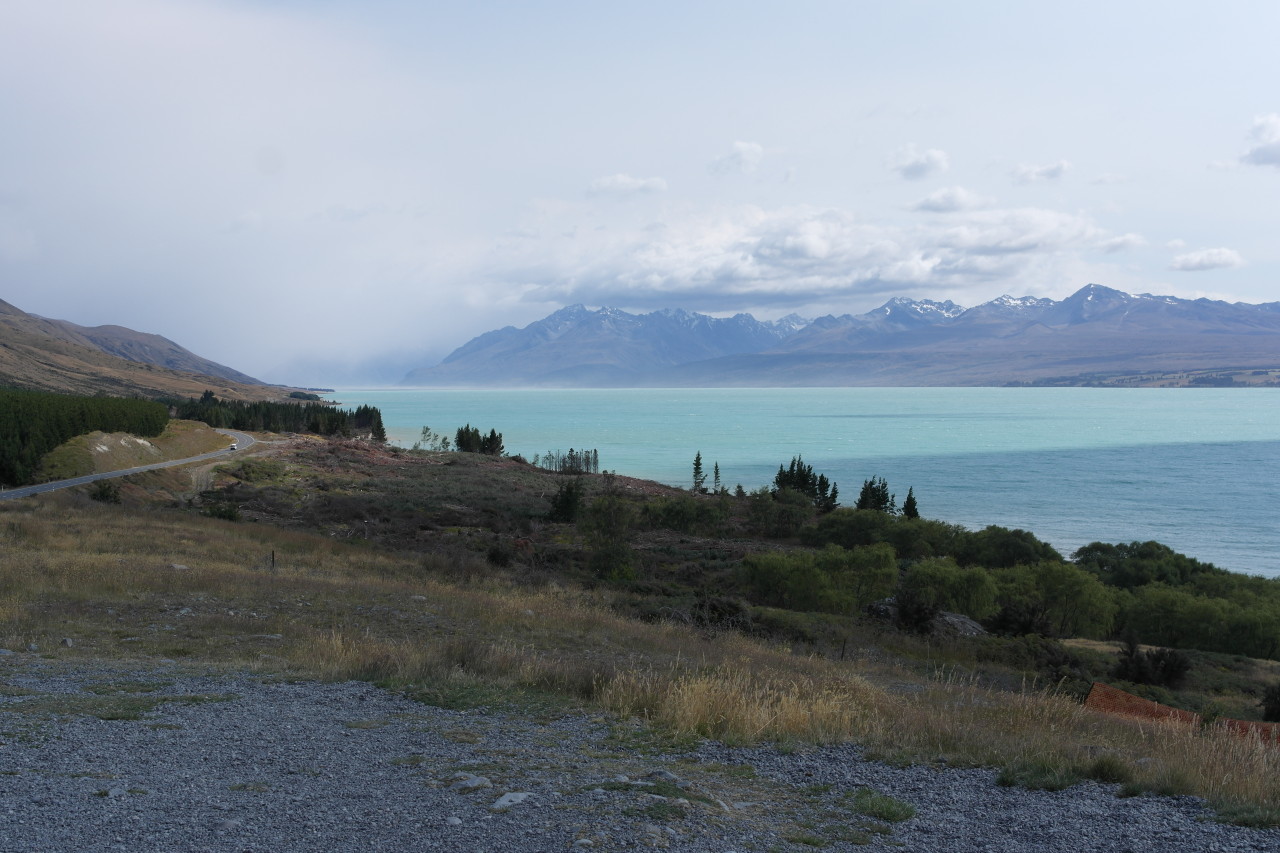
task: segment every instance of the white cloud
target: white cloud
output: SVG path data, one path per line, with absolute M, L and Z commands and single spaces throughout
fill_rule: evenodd
M 1170 265 L 1170 269 L 1178 271 L 1187 271 L 1191 272 L 1235 268 L 1243 266 L 1245 262 L 1242 256 L 1234 250 L 1226 248 L 1213 248 L 1200 250 L 1175 256 Z
M 1030 164 L 1021 164 L 1011 171 L 1011 175 L 1015 182 L 1023 184 L 1059 179 L 1070 167 L 1070 163 L 1064 159 L 1055 163 L 1034 165 Z
M 869 222 L 845 210 L 800 206 L 772 209 L 744 206 L 696 213 L 663 223 L 663 227 L 585 234 L 548 256 L 545 246 L 500 260 L 493 277 L 522 284 L 531 302 L 606 304 L 632 308 L 680 306 L 713 311 L 743 310 L 765 304 L 800 306 L 810 302 L 903 291 L 955 294 L 964 289 L 1024 291 L 1074 285 L 1081 252 L 1134 243 L 1133 234 L 1115 238 L 1084 216 L 1039 208 L 958 211 L 944 219 L 906 226 Z
M 945 151 L 937 149 L 920 150 L 913 142 L 899 150 L 891 168 L 907 180 L 918 180 L 933 174 L 946 171 L 949 167 L 949 158 Z
M 612 175 L 598 178 L 592 182 L 588 190 L 588 195 L 601 195 L 628 196 L 640 194 L 663 192 L 667 191 L 667 182 L 661 177 L 639 178 L 623 173 Z
M 949 213 L 975 209 L 990 206 L 993 200 L 957 186 L 937 190 L 913 206 L 913 210 L 924 212 L 943 213 Z
M 1146 239 L 1135 233 L 1127 233 L 1102 240 L 1098 246 L 1104 253 L 1115 253 L 1145 247 Z
M 1272 166 L 1280 169 L 1280 114 L 1272 113 L 1255 117 L 1251 135 L 1254 144 L 1245 154 L 1240 157 L 1240 161 L 1249 165 Z
M 1093 179 L 1090 183 L 1095 185 L 1106 186 L 1122 184 L 1127 183 L 1129 179 L 1122 175 L 1111 173 L 1105 173 Z
M 714 174 L 743 174 L 755 172 L 764 156 L 764 148 L 759 143 L 740 141 L 735 141 L 730 152 L 717 156 L 709 165 L 709 170 Z
M 1165 244 L 1167 248 L 1176 251 L 1183 249 L 1186 245 L 1185 241 L 1179 238 L 1176 238 L 1169 241 Z

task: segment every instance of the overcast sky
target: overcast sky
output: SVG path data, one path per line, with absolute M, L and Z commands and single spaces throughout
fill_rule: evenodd
M 1122 290 L 1254 302 L 1280 300 L 1280 4 L 1273 2 L 742 2 L 380 2 L 376 0 L 0 0 L 0 298 L 26 311 L 87 325 L 116 324 L 164 335 L 200 354 L 269 381 L 323 385 L 403 375 L 494 327 L 527 324 L 567 304 L 778 316 L 862 313 L 897 295 L 977 304 L 1003 294 L 1063 297 L 1092 281 Z

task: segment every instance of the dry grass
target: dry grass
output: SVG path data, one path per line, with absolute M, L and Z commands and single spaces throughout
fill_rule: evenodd
M 612 613 L 600 595 L 548 586 L 534 591 L 484 579 L 446 580 L 438 560 L 424 555 L 395 554 L 259 524 L 234 524 L 173 511 L 123 509 L 65 493 L 0 505 L 0 645 L 17 649 L 34 642 L 49 655 L 123 658 L 178 655 L 325 679 L 361 678 L 394 685 L 437 701 L 501 701 L 531 695 L 556 697 L 562 704 L 589 704 L 675 731 L 746 743 L 758 741 L 860 742 L 873 754 L 892 759 L 1060 771 L 1068 781 L 1090 775 L 1132 779 L 1130 788 L 1203 795 L 1228 812 L 1266 823 L 1280 817 L 1280 749 L 1234 735 L 1109 718 L 1033 684 L 1011 693 L 952 676 L 925 681 L 883 663 L 841 662 L 806 656 L 730 633 L 712 634 L 677 625 L 640 623 Z
M 45 481 L 68 478 L 99 472 L 120 470 L 167 460 L 185 458 L 225 448 L 228 439 L 202 423 L 172 419 L 160 436 L 144 439 L 124 433 L 95 432 L 73 438 L 47 454 L 42 461 L 40 479 Z

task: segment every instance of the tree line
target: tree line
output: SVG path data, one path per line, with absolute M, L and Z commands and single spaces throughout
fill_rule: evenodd
M 43 456 L 72 437 L 95 431 L 131 433 L 142 436 L 158 436 L 165 428 L 169 419 L 168 407 L 160 403 L 138 399 L 75 396 L 35 391 L 0 389 L 0 484 L 11 486 L 27 485 L 33 481 Z
M 575 475 L 580 474 L 595 474 L 600 472 L 598 449 L 588 449 L 576 450 L 571 448 L 566 452 L 555 450 L 550 450 L 542 454 L 535 454 L 531 464 L 559 473 Z
M 167 400 L 176 417 L 203 422 L 212 427 L 251 431 L 311 433 L 324 436 L 351 436 L 366 434 L 378 441 L 386 441 L 386 434 L 380 411 L 375 407 L 363 405 L 353 410 L 346 410 L 330 405 L 314 402 L 293 403 L 258 401 L 249 402 L 220 399 L 207 390 L 199 399 Z

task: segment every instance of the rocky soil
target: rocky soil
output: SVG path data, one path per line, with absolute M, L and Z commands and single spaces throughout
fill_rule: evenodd
M 1055 794 L 1000 787 L 994 771 L 901 767 L 865 760 L 855 746 L 788 749 L 665 742 L 638 724 L 579 713 L 449 710 L 427 706 L 363 683 L 328 684 L 162 663 L 132 665 L 58 661 L 12 653 L 0 655 L 0 849 L 11 851 L 544 851 L 662 848 L 693 851 L 783 851 L 893 848 L 917 851 L 1158 851 L 1280 851 L 1280 830 L 1253 830 L 1219 824 L 1196 798 L 1118 797 L 1116 787 L 1088 782 Z M 915 808 L 911 818 L 869 807 L 865 788 Z

